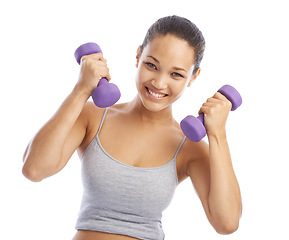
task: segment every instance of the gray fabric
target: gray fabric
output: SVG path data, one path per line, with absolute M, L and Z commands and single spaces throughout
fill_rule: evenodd
M 81 161 L 81 171 L 83 186 L 83 196 L 79 214 L 76 225 L 76 229 L 97 231 L 125 235 L 146 240 L 160 240 L 164 239 L 164 234 L 161 221 L 162 213 L 169 205 L 173 197 L 176 188 L 178 184 L 176 168 L 176 157 L 185 139 L 184 138 L 172 160 L 163 166 L 151 168 L 141 168 L 128 165 L 120 162 L 109 155 L 102 147 L 98 136 L 104 120 L 107 110 L 106 108 L 99 130 L 97 134 L 83 154 Z

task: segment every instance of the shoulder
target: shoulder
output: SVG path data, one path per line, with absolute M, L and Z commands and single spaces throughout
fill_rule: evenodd
M 201 165 L 207 165 L 207 161 L 209 158 L 209 150 L 208 145 L 203 139 L 199 142 L 193 142 L 187 138 L 186 138 L 179 154 L 178 162 L 178 166 L 180 177 L 180 182 L 191 176 L 194 172 L 199 170 Z
M 86 148 L 96 135 L 100 126 L 102 120 L 105 112 L 107 108 L 100 108 L 95 105 L 92 101 L 87 101 L 85 104 L 79 117 L 86 127 L 86 134 L 82 144 L 81 143 L 80 149 L 81 151 L 86 149 Z M 123 104 L 118 104 L 110 107 L 109 108 L 109 115 L 113 117 L 117 117 L 118 116 L 121 111 L 122 113 Z
M 100 108 L 96 106 L 93 102 L 89 101 L 87 101 L 84 106 L 82 110 L 82 113 L 81 113 L 84 117 L 88 118 L 92 116 L 100 117 L 99 116 L 100 114 L 105 111 L 105 108 Z
M 181 155 L 180 157 L 185 160 L 186 163 L 192 162 L 202 158 L 203 156 L 208 154 L 208 144 L 203 140 L 202 140 L 198 142 L 194 142 L 190 140 L 186 137 L 181 149 L 180 153 Z M 176 122 L 175 125 L 175 132 L 178 132 L 178 134 L 175 134 L 179 137 L 178 138 L 182 137 L 183 139 L 184 135 L 184 134 L 181 129 L 180 124 Z
M 85 104 L 80 115 L 80 117 L 82 120 L 86 125 L 86 130 L 87 134 L 94 130 L 95 128 L 99 129 L 98 128 L 101 122 L 101 120 L 105 111 L 105 108 L 98 108 L 93 102 L 89 101 L 85 103 Z
M 93 102 L 89 101 L 87 102 L 86 102 L 79 117 L 79 120 L 84 124 L 86 129 L 86 133 L 81 145 L 79 147 L 78 152 L 81 154 L 86 148 L 93 139 L 95 136 L 97 132 L 101 122 L 101 120 L 105 111 L 105 108 L 98 108 Z
M 202 140 L 199 142 L 194 142 L 186 138 L 186 140 L 184 143 L 184 154 L 186 155 L 190 162 L 202 159 L 202 158 L 208 154 L 208 144 L 203 140 Z

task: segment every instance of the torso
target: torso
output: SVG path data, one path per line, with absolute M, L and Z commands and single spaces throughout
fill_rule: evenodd
M 72 240 L 132 240 L 137 239 L 128 236 L 113 234 L 100 232 L 94 231 L 89 231 L 79 230 L 76 234 Z
M 126 113 L 124 104 L 120 104 L 109 108 L 101 130 L 99 136 L 100 141 L 104 149 L 113 157 L 119 161 L 136 167 L 147 168 L 162 166 L 172 160 L 178 148 L 184 137 L 178 123 L 174 121 L 172 124 L 162 125 L 147 125 L 142 124 L 131 115 Z M 83 142 L 78 150 L 78 154 L 81 156 L 89 144 L 96 135 L 105 110 L 96 108 L 91 102 L 90 105 L 87 118 L 87 133 Z M 125 240 L 136 239 L 127 236 L 103 233 L 102 232 L 84 231 L 78 231 L 73 240 Z M 187 178 L 186 166 L 191 156 L 191 151 L 187 150 L 190 142 L 186 140 L 177 157 L 176 164 L 179 183 Z

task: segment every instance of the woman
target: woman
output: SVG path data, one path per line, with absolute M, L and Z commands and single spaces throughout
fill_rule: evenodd
M 66 164 L 76 149 L 81 158 L 84 192 L 79 215 L 76 226 L 77 232 L 73 240 L 95 240 L 164 239 L 161 221 L 162 211 L 169 205 L 178 184 L 189 177 L 194 185 L 209 221 L 219 234 L 228 234 L 234 232 L 238 227 L 241 210 L 241 199 L 239 187 L 232 165 L 226 136 L 225 125 L 232 104 L 222 95 L 217 93 L 203 104 L 200 110 L 205 116 L 205 123 L 209 145 L 202 141 L 195 143 L 186 138 L 172 114 L 172 105 L 200 74 L 200 63 L 204 54 L 205 42 L 202 34 L 196 26 L 188 20 L 177 16 L 171 16 L 160 19 L 151 26 L 142 45 L 138 48 L 136 57 L 138 70 L 136 76 L 137 96 L 131 102 L 115 105 L 103 110 L 87 101 L 101 78 L 105 77 L 110 80 L 109 70 L 102 54 L 98 53 L 82 57 L 79 79 L 72 92 L 65 100 L 53 117 L 49 120 L 30 142 L 24 155 L 23 174 L 32 181 L 40 181 L 59 172 Z

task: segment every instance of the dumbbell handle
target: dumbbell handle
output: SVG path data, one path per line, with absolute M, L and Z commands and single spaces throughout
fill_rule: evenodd
M 204 113 L 201 113 L 197 118 L 204 126 Z
M 100 79 L 98 85 L 99 86 L 103 85 L 104 84 L 108 83 L 107 79 L 103 77 L 103 78 Z

